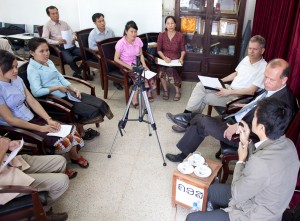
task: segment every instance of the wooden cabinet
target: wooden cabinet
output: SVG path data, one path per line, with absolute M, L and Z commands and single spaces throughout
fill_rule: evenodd
M 185 62 L 182 71 L 182 80 L 199 81 L 197 75 L 201 75 L 221 78 L 233 72 L 238 64 L 241 42 L 245 8 L 246 6 L 246 0 L 176 0 L 175 9 L 175 15 L 177 26 L 177 31 L 180 31 L 184 34 L 186 43 L 186 52 Z

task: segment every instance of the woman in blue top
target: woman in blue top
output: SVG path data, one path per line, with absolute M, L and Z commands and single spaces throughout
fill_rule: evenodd
M 44 144 L 52 150 L 51 153 L 62 154 L 68 153 L 72 162 L 77 164 L 84 168 L 88 168 L 88 161 L 78 154 L 76 148 L 78 144 L 82 148 L 84 144 L 75 127 L 73 126 L 69 135 L 63 138 L 51 136 L 47 136 L 47 132 L 55 132 L 61 129 L 60 123 L 52 120 L 47 113 L 35 98 L 31 94 L 27 89 L 22 79 L 18 75 L 17 62 L 14 55 L 4 50 L 0 50 L 0 124 L 12 126 L 34 131 L 34 133 L 44 138 Z M 76 172 L 72 171 L 65 171 L 70 178 L 76 176 Z M 30 108 L 34 111 L 34 113 L 25 105 L 25 101 Z
M 104 117 L 106 115 L 110 120 L 113 116 L 113 115 L 107 103 L 99 98 L 88 94 L 82 93 L 77 89 L 68 81 L 64 78 L 62 74 L 57 70 L 53 62 L 49 58 L 49 50 L 48 45 L 46 40 L 42 38 L 33 38 L 29 40 L 28 45 L 32 57 L 30 60 L 27 70 L 27 77 L 30 84 L 30 90 L 34 97 L 39 97 L 44 96 L 50 94 L 57 97 L 62 98 L 73 104 L 72 108 L 78 121 L 82 121 L 91 120 L 100 116 Z M 95 136 L 99 136 L 99 132 L 91 129 L 84 131 L 83 124 L 77 123 L 77 128 L 81 136 L 85 139 L 91 139 Z M 77 97 L 82 101 L 80 102 L 69 100 L 66 94 L 67 91 L 71 91 L 75 92 Z

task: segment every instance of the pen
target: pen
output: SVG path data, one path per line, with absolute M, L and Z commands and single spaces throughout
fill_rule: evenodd
M 8 132 L 4 134 L 3 137 L 5 137 L 10 133 Z

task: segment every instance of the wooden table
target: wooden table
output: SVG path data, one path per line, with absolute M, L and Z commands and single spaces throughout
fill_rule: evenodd
M 177 168 L 173 173 L 172 192 L 172 205 L 173 207 L 177 204 L 189 209 L 191 206 L 192 208 L 193 202 L 197 202 L 199 208 L 202 208 L 202 211 L 206 211 L 207 201 L 208 189 L 210 185 L 214 180 L 223 165 L 219 162 L 211 160 L 206 160 L 206 162 L 211 169 L 212 173 L 209 177 L 203 178 L 197 177 L 194 173 L 186 175 L 179 172 Z

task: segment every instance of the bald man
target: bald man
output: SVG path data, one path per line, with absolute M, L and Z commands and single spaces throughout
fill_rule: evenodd
M 285 102 L 293 111 L 294 114 L 297 109 L 295 99 L 291 91 L 287 86 L 286 83 L 288 79 L 289 65 L 284 59 L 273 59 L 268 64 L 264 73 L 264 87 L 266 92 L 258 96 L 255 100 L 248 104 L 250 108 L 245 108 L 240 112 L 228 118 L 224 121 L 217 117 L 212 117 L 201 114 L 195 116 L 184 135 L 177 144 L 177 148 L 182 152 L 176 155 L 172 154 L 166 154 L 167 159 L 173 162 L 181 162 L 191 153 L 193 153 L 207 136 L 211 136 L 229 145 L 238 147 L 237 142 L 231 140 L 233 134 L 235 134 L 239 121 L 244 120 L 251 127 L 252 121 L 256 107 L 254 104 L 265 97 L 275 97 Z

